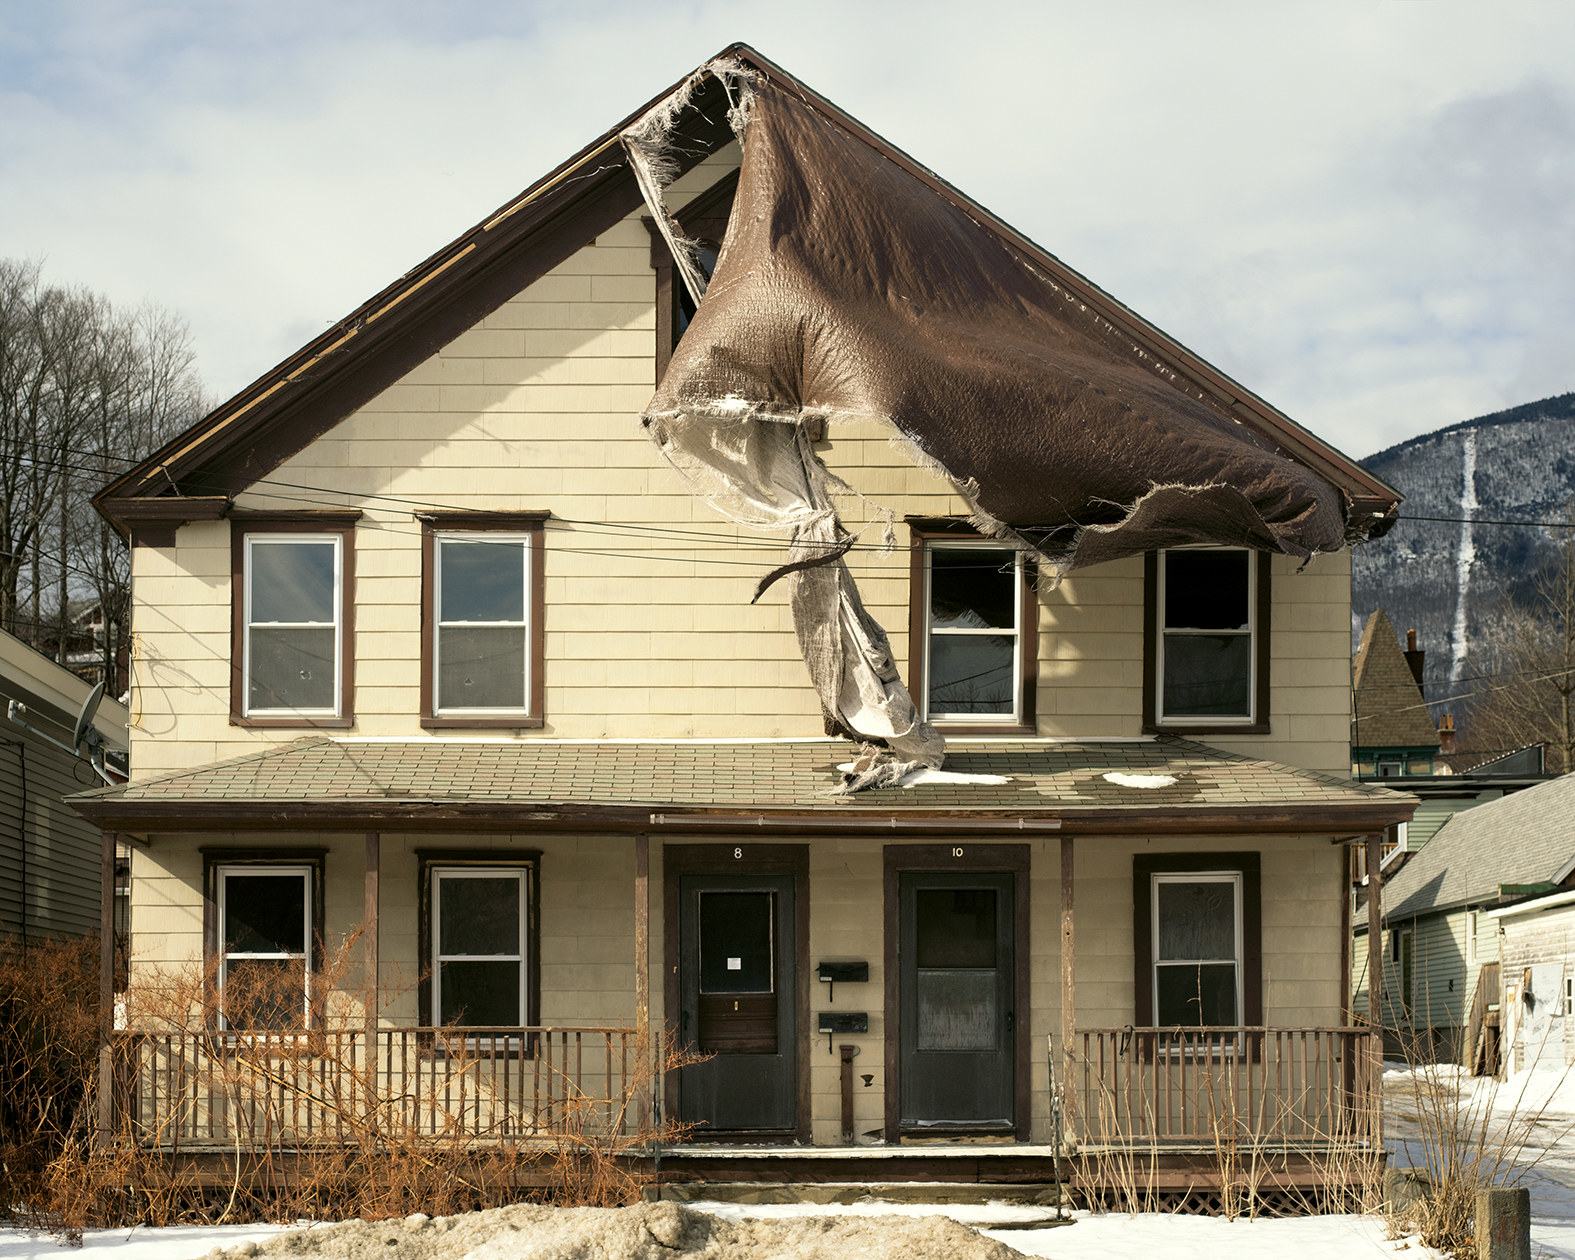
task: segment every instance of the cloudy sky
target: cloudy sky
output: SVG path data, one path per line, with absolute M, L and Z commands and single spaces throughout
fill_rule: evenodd
M 126 304 L 151 298 L 189 321 L 205 381 L 216 399 L 235 391 L 730 41 L 745 39 L 1157 324 L 1357 457 L 1437 426 L 1575 388 L 1575 5 L 1568 0 L 1136 3 L 754 3 L 347 0 L 0 0 L 0 256 L 41 258 L 51 281 L 87 284 Z

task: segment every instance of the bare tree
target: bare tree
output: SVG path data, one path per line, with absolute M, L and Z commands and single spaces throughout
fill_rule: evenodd
M 1489 755 L 1541 742 L 1546 745 L 1547 769 L 1562 774 L 1575 769 L 1575 502 L 1569 503 L 1557 548 L 1535 578 L 1529 599 L 1510 599 L 1487 620 L 1476 668 L 1470 671 L 1482 677 L 1471 709 L 1465 747 Z
M 65 664 L 73 636 L 72 605 L 98 603 L 105 619 L 100 675 L 119 692 L 118 649 L 126 614 L 129 559 L 117 535 L 90 509 L 90 494 L 200 416 L 203 398 L 185 323 L 154 305 L 123 312 L 90 290 L 46 285 L 37 262 L 0 259 L 0 626 L 35 646 L 46 646 Z

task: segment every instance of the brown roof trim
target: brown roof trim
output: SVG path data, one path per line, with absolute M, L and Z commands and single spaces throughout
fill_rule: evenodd
M 1077 835 L 1159 835 L 1368 834 L 1410 817 L 1417 803 L 1403 796 L 1394 802 L 1304 806 L 1282 804 L 1238 807 L 1061 808 L 1043 811 L 884 809 L 877 806 L 828 808 L 824 812 L 654 808 L 650 805 L 543 802 L 512 803 L 414 800 L 326 801 L 142 801 L 75 799 L 72 803 L 79 813 L 106 829 L 136 832 L 343 830 L 441 831 L 459 828 L 487 832 L 542 828 L 587 831 L 630 831 L 831 834 L 851 832 L 1023 835 L 1060 831 Z
M 684 84 L 681 79 L 455 241 L 444 247 L 96 496 L 94 505 L 123 531 L 129 521 L 117 512 L 127 499 L 154 496 L 172 481 L 186 491 L 236 491 L 254 483 L 555 264 L 643 204 L 619 141 L 620 133 Z M 1034 261 L 1144 351 L 1156 357 L 1234 417 L 1259 431 L 1350 495 L 1352 512 L 1392 516 L 1400 494 L 1171 337 L 746 44 L 734 43 L 712 60 L 734 56 L 801 97 Z M 725 95 L 715 78 L 704 80 L 681 125 L 684 140 L 672 149 L 685 168 L 730 139 Z
M 428 258 L 94 497 L 95 506 L 120 529 L 127 526 L 115 512 L 127 499 L 151 497 L 172 484 L 186 490 L 238 492 L 256 481 L 536 279 L 643 204 L 619 139 L 620 133 L 683 84 L 681 79 L 466 233 Z M 672 147 L 681 171 L 731 140 L 724 91 L 714 78 L 702 83 L 680 127 L 684 142 Z

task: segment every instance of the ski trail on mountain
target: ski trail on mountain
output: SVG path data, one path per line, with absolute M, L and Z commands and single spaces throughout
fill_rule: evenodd
M 1469 428 L 1462 437 L 1462 487 L 1460 503 L 1462 514 L 1461 533 L 1457 559 L 1457 602 L 1452 640 L 1451 685 L 1458 683 L 1462 673 L 1467 653 L 1467 609 L 1471 566 L 1475 557 L 1472 516 L 1478 505 L 1475 486 L 1476 456 L 1476 431 Z

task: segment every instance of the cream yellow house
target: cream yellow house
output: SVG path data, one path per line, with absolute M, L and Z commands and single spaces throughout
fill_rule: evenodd
M 95 502 L 133 544 L 132 783 L 77 800 L 107 836 L 133 842 L 133 975 L 206 967 L 216 1031 L 343 1022 L 390 1064 L 433 1055 L 434 1028 L 519 1064 L 536 1061 L 607 1090 L 655 1031 L 711 1056 L 662 1080 L 667 1114 L 697 1126 L 679 1161 L 782 1179 L 729 1143 L 796 1151 L 791 1178 L 869 1176 L 872 1143 L 890 1158 L 878 1176 L 979 1177 L 1049 1156 L 1064 1102 L 1066 1147 L 1126 1141 L 1195 1150 L 1224 1100 L 1283 1151 L 1369 1126 L 1367 1038 L 1349 1025 L 1348 849 L 1410 815 L 1412 799 L 1348 780 L 1349 542 L 1384 524 L 1399 496 L 749 49 L 739 46 L 575 156 L 101 493 Z M 1268 471 L 1249 494 L 1219 469 L 1183 476 L 1211 443 Z M 935 328 L 950 279 L 967 268 L 978 321 Z M 1017 395 L 1056 409 L 1006 413 L 990 390 L 1013 373 Z M 177 1122 L 187 1146 L 219 1139 L 194 1110 Z M 1048 452 L 991 446 L 1058 426 Z M 1083 506 L 1054 518 L 1063 473 L 1084 491 Z M 878 231 L 883 242 L 837 251 L 837 231 Z M 863 156 L 833 171 L 820 142 Z M 874 196 L 883 214 L 837 211 Z

